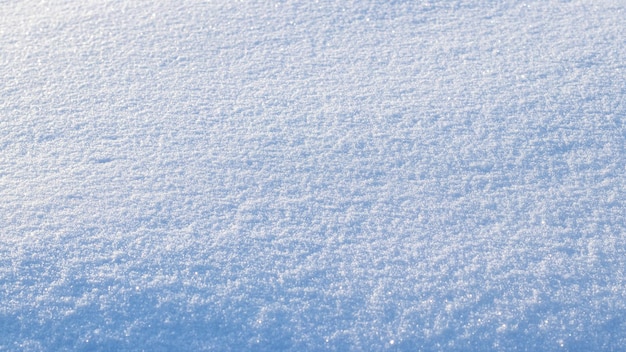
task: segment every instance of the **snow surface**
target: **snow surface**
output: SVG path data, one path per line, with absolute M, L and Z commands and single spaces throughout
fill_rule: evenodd
M 619 0 L 420 0 L 410 1 L 208 0 L 0 0 L 0 351 L 89 350 L 268 351 L 569 350 L 624 350 L 626 346 L 626 2 Z

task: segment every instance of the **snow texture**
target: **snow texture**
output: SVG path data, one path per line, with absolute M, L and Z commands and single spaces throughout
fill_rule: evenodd
M 614 351 L 626 349 L 626 2 L 619 0 L 364 0 L 360 1 L 258 0 L 235 1 L 165 0 L 0 0 L 0 351 L 126 350 L 229 351 L 536 351 Z

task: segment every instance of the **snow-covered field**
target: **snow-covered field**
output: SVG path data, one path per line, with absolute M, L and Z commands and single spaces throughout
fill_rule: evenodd
M 515 350 L 624 351 L 626 345 L 626 3 L 621 0 L 416 0 L 412 1 L 214 0 L 0 0 L 0 351 L 125 350 L 170 351 L 420 351 Z

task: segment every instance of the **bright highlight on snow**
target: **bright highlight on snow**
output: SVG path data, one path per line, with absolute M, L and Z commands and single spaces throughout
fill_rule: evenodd
M 0 351 L 470 351 L 616 351 L 626 349 L 626 3 L 612 0 L 410 1 L 253 0 L 248 1 L 0 0 Z

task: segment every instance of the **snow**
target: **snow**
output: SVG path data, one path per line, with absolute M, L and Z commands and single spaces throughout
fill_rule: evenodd
M 0 0 L 0 351 L 126 350 L 229 351 L 286 351 L 623 350 L 626 346 L 626 4 L 618 0 L 339 1 L 271 0 L 260 1 Z

